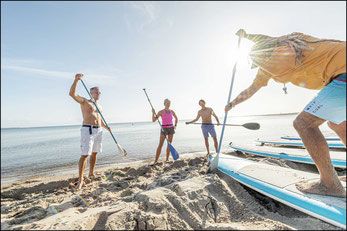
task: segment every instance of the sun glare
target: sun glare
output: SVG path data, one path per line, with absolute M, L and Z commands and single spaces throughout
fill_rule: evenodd
M 237 61 L 237 65 L 238 69 L 240 69 L 249 68 L 251 65 L 251 61 L 249 57 L 249 53 L 251 49 L 251 44 L 249 44 L 241 43 L 240 48 L 235 47 L 232 52 L 232 56 L 233 62 Z

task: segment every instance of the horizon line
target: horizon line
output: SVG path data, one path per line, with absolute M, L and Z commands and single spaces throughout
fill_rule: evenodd
M 53 125 L 41 126 L 23 127 L 1 127 L 1 129 L 15 129 L 32 128 L 39 128 L 56 127 L 73 126 L 79 126 L 82 124 L 67 124 L 65 125 Z M 293 114 L 297 114 L 300 112 L 289 112 L 287 113 L 281 113 L 267 114 L 249 115 L 231 116 L 227 116 L 230 117 L 241 117 L 258 116 L 263 116 L 280 115 L 286 115 Z M 152 121 L 132 121 L 134 122 L 128 121 L 130 122 L 119 122 L 107 123 L 110 124 L 128 124 L 141 123 L 145 123 L 150 122 Z M 184 121 L 189 120 L 191 119 L 182 119 L 179 121 Z M 223 118 L 225 117 L 220 117 Z

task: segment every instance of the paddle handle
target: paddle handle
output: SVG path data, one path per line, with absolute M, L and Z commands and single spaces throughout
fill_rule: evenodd
M 162 126 L 157 115 L 151 102 L 148 96 L 145 88 L 143 88 L 143 92 L 144 91 L 148 101 L 149 102 L 151 107 L 153 110 L 158 122 L 160 126 L 162 131 L 163 131 L 164 136 L 168 143 L 170 143 L 165 134 Z
M 236 60 L 233 69 L 232 77 L 230 87 L 227 103 L 227 105 L 230 101 L 234 81 L 235 73 L 236 73 L 237 59 Z M 218 147 L 218 151 L 217 153 L 219 154 L 221 149 L 222 143 L 224 132 L 225 127 L 228 113 L 228 112 L 229 111 L 225 112 L 225 116 L 224 118 L 223 125 L 221 133 L 220 140 Z M 240 48 L 241 38 L 241 36 L 239 36 L 238 45 L 238 49 Z
M 85 89 L 89 95 L 92 101 L 96 107 L 104 122 L 107 127 L 109 128 L 109 127 L 102 114 L 95 102 L 93 98 L 87 88 L 82 79 L 79 81 L 81 81 Z M 116 144 L 118 144 L 112 132 L 110 130 L 110 133 L 112 137 Z

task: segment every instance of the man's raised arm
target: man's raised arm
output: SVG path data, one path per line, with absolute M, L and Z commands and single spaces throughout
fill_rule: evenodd
M 262 86 L 258 86 L 253 83 L 252 84 L 252 85 L 240 93 L 232 102 L 225 106 L 225 110 L 226 112 L 228 111 L 233 107 L 238 104 L 248 99 L 254 95 Z
M 75 79 L 70 89 L 69 95 L 77 102 L 81 104 L 85 102 L 86 99 L 77 95 L 76 92 L 77 85 L 78 81 L 82 79 L 83 78 L 83 74 L 76 74 L 75 77 Z
M 235 34 L 238 36 L 240 36 L 247 39 L 252 41 L 256 43 L 257 42 L 262 41 L 260 40 L 270 39 L 274 38 L 266 35 L 258 34 L 248 34 L 244 31 L 246 30 L 241 29 Z

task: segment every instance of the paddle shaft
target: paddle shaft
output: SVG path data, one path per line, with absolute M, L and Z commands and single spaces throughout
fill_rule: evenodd
M 217 153 L 219 154 L 221 149 L 222 143 L 224 132 L 225 127 L 228 113 L 228 112 L 229 111 L 225 112 L 224 120 L 222 129 L 221 133 L 220 140 L 218 147 L 218 151 Z M 234 81 L 235 73 L 236 73 L 237 59 L 236 60 L 233 69 L 232 77 L 230 87 L 227 103 L 228 104 L 229 104 L 231 96 Z M 239 36 L 238 45 L 238 49 L 240 48 L 241 38 L 241 36 Z
M 96 107 L 104 122 L 107 127 L 109 128 L 109 127 L 102 114 L 99 109 L 90 93 L 87 88 L 82 79 L 81 80 L 81 81 L 85 89 L 89 95 L 92 101 Z M 112 137 L 116 144 L 118 144 L 112 132 L 110 130 L 110 133 Z
M 159 124 L 163 132 L 164 136 L 168 143 L 170 143 L 165 134 L 163 130 L 163 128 L 155 111 L 153 105 L 152 105 L 150 100 L 145 89 L 143 89 L 147 98 L 148 102 L 149 100 L 150 105 L 153 110 Z
M 230 124 L 225 124 L 225 126 L 244 126 L 244 125 Z M 204 124 L 206 123 L 191 123 L 194 124 Z M 212 124 L 206 124 L 208 125 L 217 125 L 219 124 L 215 124 L 211 123 Z

